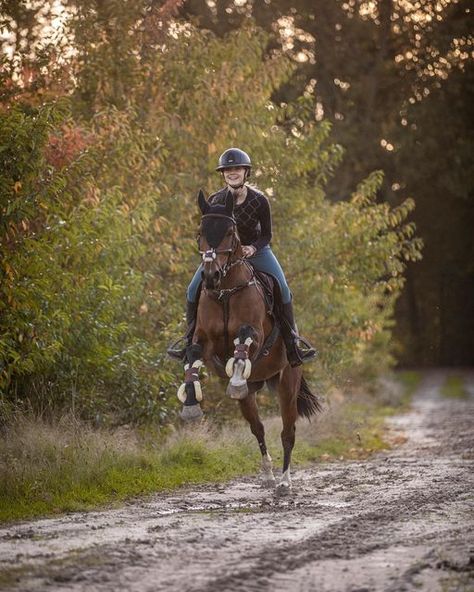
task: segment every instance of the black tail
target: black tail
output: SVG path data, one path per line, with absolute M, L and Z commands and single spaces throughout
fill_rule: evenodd
M 297 410 L 300 417 L 305 417 L 309 419 L 318 412 L 322 412 L 322 407 L 319 401 L 317 396 L 312 393 L 304 377 L 302 375 L 300 389 L 297 396 Z

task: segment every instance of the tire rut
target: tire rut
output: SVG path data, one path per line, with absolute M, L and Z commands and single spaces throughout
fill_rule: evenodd
M 421 589 L 438 591 L 474 590 L 473 479 L 474 450 L 473 423 L 474 399 L 474 372 L 462 373 L 471 395 L 467 400 L 442 399 L 440 392 L 446 372 L 427 372 L 410 413 L 390 420 L 393 433 L 408 437 L 403 445 L 364 461 L 324 463 L 295 473 L 295 492 L 287 498 L 276 498 L 272 492 L 260 489 L 255 479 L 243 479 L 221 486 L 195 487 L 127 505 L 123 508 L 18 524 L 0 529 L 0 565 L 8 576 L 2 589 L 25 592 L 44 590 L 79 592 L 92 589 L 102 592 L 123 589 L 138 592 L 179 590 L 192 592 L 284 590 L 330 592 L 398 592 Z

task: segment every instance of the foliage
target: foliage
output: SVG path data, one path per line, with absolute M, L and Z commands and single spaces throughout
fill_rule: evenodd
M 402 0 L 332 0 L 276 0 L 236 2 L 229 0 L 210 3 L 205 0 L 187 0 L 180 14 L 221 37 L 243 26 L 250 16 L 272 36 L 267 52 L 282 51 L 292 59 L 295 66 L 292 77 L 273 94 L 275 102 L 292 103 L 305 92 L 310 96 L 318 118 L 333 121 L 332 140 L 345 147 L 345 157 L 326 189 L 329 199 L 337 201 L 349 195 L 355 183 L 375 170 L 383 170 L 385 174 L 378 198 L 398 206 L 410 195 L 416 200 L 417 208 L 413 218 L 426 245 L 424 261 L 408 269 L 406 287 L 396 311 L 397 325 L 395 333 L 399 343 L 397 358 L 403 364 L 472 365 L 474 349 L 474 316 L 467 313 L 474 298 L 473 252 L 471 236 L 474 223 L 472 125 L 474 43 L 472 6 L 468 0 L 428 0 L 409 2 Z
M 31 103 L 29 93 L 17 95 L 16 105 L 8 101 L 1 115 L 3 172 L 1 176 L 3 305 L 1 320 L 2 388 L 8 402 L 27 401 L 36 408 L 68 406 L 99 420 L 105 412 L 119 422 L 158 418 L 164 421 L 177 404 L 169 398 L 177 379 L 163 353 L 181 320 L 185 287 L 197 262 L 193 237 L 199 220 L 194 196 L 201 185 L 210 193 L 219 181 L 213 170 L 219 153 L 231 144 L 245 147 L 252 155 L 256 183 L 271 196 L 275 230 L 274 246 L 290 279 L 304 332 L 310 335 L 321 350 L 321 364 L 316 373 L 342 379 L 355 374 L 374 374 L 391 364 L 390 333 L 394 304 L 402 286 L 405 261 L 419 259 L 420 243 L 406 219 L 414 204 L 409 200 L 394 209 L 375 200 L 383 176 L 379 172 L 368 177 L 347 200 L 332 205 L 325 197 L 325 186 L 338 167 L 343 150 L 330 142 L 330 124 L 315 120 L 311 96 L 303 96 L 289 105 L 272 102 L 272 95 L 291 78 L 295 65 L 282 54 L 266 56 L 268 36 L 252 25 L 221 39 L 188 23 L 168 22 L 168 29 L 150 27 L 147 19 L 159 17 L 146 3 L 126 2 L 118 12 L 115 2 L 88 1 L 69 13 L 68 29 L 76 44 L 63 71 L 70 73 L 62 92 L 70 96 L 60 102 Z M 123 57 L 119 69 L 116 55 Z
M 104 408 L 113 409 L 120 419 L 137 419 L 144 415 L 166 416 L 166 410 L 157 404 L 159 385 L 148 380 L 150 373 L 166 376 L 158 370 L 159 352 L 140 333 L 139 311 L 143 301 L 145 274 L 139 267 L 140 257 L 146 248 L 139 233 L 147 225 L 154 207 L 152 198 L 132 210 L 127 204 L 122 189 L 107 181 L 102 188 L 93 176 L 98 173 L 103 160 L 113 167 L 116 163 L 108 145 L 101 145 L 102 138 L 98 132 L 88 137 L 89 149 L 80 151 L 67 165 L 60 166 L 70 148 L 59 154 L 58 134 L 77 145 L 82 132 L 73 132 L 63 105 L 50 105 L 28 113 L 15 106 L 1 115 L 2 156 L 1 197 L 2 216 L 1 299 L 2 304 L 0 354 L 2 391 L 17 400 L 28 399 L 38 408 L 68 404 L 98 418 Z M 124 124 L 115 147 L 115 158 L 123 158 L 124 142 L 129 159 L 140 156 L 127 141 L 127 130 Z

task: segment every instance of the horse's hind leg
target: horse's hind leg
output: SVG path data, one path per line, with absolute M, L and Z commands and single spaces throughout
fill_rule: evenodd
M 199 368 L 203 365 L 202 358 L 202 347 L 198 344 L 193 344 L 187 348 L 186 353 L 187 362 L 184 367 L 185 371 L 185 380 L 178 390 L 178 398 L 183 404 L 182 410 L 180 416 L 184 421 L 188 421 L 200 419 L 203 415 L 200 405 L 202 398 L 202 393 L 199 378 Z
M 235 347 L 234 356 L 227 361 L 226 368 L 226 372 L 230 379 L 226 392 L 231 398 L 242 400 L 248 395 L 248 391 L 247 380 L 250 376 L 251 372 L 251 362 L 249 358 L 249 350 L 252 343 L 255 339 L 256 333 L 254 329 L 249 325 L 244 325 L 239 328 L 238 336 L 234 341 Z
M 264 426 L 259 417 L 256 399 L 256 392 L 251 392 L 247 397 L 239 401 L 243 417 L 249 422 L 251 431 L 256 438 L 262 455 L 261 474 L 262 472 L 262 485 L 265 487 L 273 487 L 275 484 L 275 479 L 272 468 L 272 460 L 267 450 L 265 439 Z
M 278 493 L 283 494 L 288 492 L 291 488 L 291 482 L 290 467 L 292 451 L 295 443 L 295 424 L 298 416 L 297 405 L 297 395 L 301 378 L 301 369 L 297 368 L 292 368 L 288 365 L 282 373 L 278 390 L 279 392 L 280 407 L 283 425 L 281 436 L 284 456 L 283 457 L 283 465 L 281 481 L 278 485 Z

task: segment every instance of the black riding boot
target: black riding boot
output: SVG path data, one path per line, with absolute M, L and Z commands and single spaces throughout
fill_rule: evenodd
M 306 340 L 299 336 L 296 327 L 294 316 L 292 301 L 282 305 L 281 309 L 282 317 L 281 327 L 282 335 L 286 347 L 288 360 L 291 366 L 295 367 L 300 365 L 315 358 L 317 352 Z M 302 343 L 303 348 L 299 347 Z
M 198 303 L 187 300 L 186 303 L 186 319 L 187 327 L 185 335 L 172 344 L 167 350 L 168 355 L 173 358 L 181 361 L 185 361 L 186 349 L 191 344 L 196 322 L 197 309 Z

